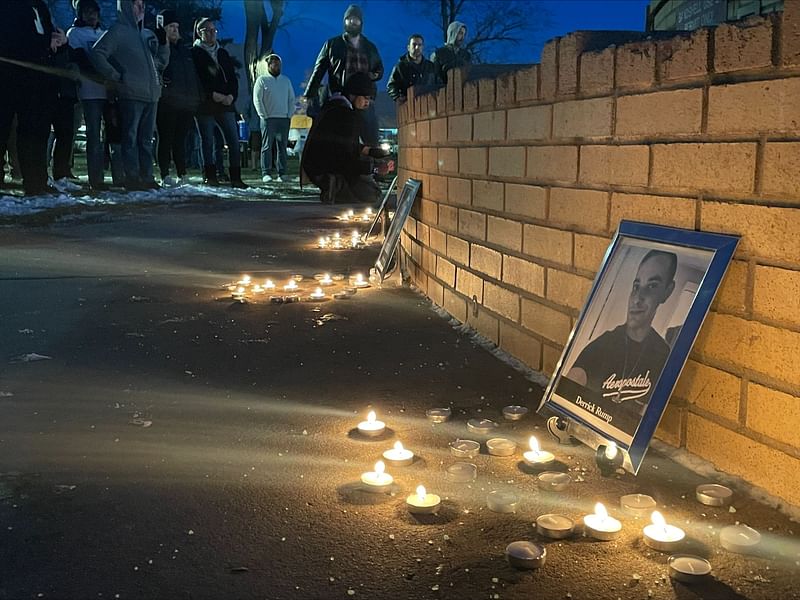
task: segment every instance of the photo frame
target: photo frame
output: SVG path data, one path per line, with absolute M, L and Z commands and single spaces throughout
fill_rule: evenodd
M 566 344 L 539 408 L 578 424 L 574 431 L 589 431 L 581 440 L 593 447 L 612 441 L 625 453 L 624 467 L 635 474 L 639 469 L 672 392 L 738 243 L 739 236 L 695 231 L 622 220 L 606 253 L 584 307 Z
M 381 283 L 384 280 L 400 239 L 400 235 L 406 221 L 409 216 L 418 192 L 421 186 L 421 181 L 411 178 L 406 181 L 400 194 L 397 199 L 397 206 L 384 240 L 375 263 L 375 269 Z

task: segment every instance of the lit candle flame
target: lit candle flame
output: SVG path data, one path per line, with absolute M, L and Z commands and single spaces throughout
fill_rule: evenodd
M 659 511 L 653 511 L 651 518 L 652 523 L 657 527 L 662 529 L 665 535 L 667 531 L 665 518 L 663 516 Z
M 354 211 L 355 210 L 351 209 L 347 211 L 346 215 L 349 219 L 350 218 L 354 216 Z
M 318 243 L 319 247 L 324 248 L 326 244 L 326 240 L 325 237 L 320 237 Z
M 397 451 L 403 451 L 404 449 L 402 442 L 398 441 L 394 444 L 394 449 Z
M 419 485 L 416 489 L 416 493 L 420 501 L 424 501 L 426 497 L 426 489 L 423 485 Z
M 242 283 L 246 285 L 250 283 L 251 279 L 252 278 L 248 275 L 244 275 L 242 278 Z
M 267 279 L 265 282 L 263 287 L 266 289 L 273 289 L 275 286 L 274 282 L 270 279 Z
M 595 506 L 595 515 L 597 515 L 601 522 L 606 520 L 608 517 L 608 513 L 605 507 L 602 503 L 598 502 Z
M 244 294 L 245 290 L 244 287 L 240 286 L 236 288 L 236 293 L 237 295 L 241 295 Z
M 360 284 L 364 282 L 363 276 L 361 273 L 357 273 L 355 277 L 355 281 Z
M 381 461 L 377 461 L 374 466 L 374 470 L 376 474 L 380 475 L 384 473 L 385 471 L 385 464 Z
M 536 437 L 535 436 L 531 436 L 529 440 L 529 443 L 531 451 L 534 455 L 538 456 L 540 453 L 540 449 L 538 441 Z
M 368 414 L 367 418 L 367 422 L 371 424 L 373 424 L 376 420 L 376 414 L 374 411 L 370 411 Z
M 339 240 L 341 236 L 339 231 L 336 231 L 334 234 L 333 238 Z
M 610 441 L 606 447 L 605 452 L 605 457 L 609 460 L 613 460 L 617 456 L 618 452 L 618 448 L 615 442 Z

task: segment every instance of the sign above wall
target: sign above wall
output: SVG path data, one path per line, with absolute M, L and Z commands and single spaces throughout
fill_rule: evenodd
M 560 358 L 539 410 L 547 409 L 559 416 L 583 425 L 589 435 L 572 434 L 594 448 L 611 441 L 626 452 L 624 467 L 634 473 L 638 471 L 667 403 L 739 240 L 738 236 L 700 232 L 622 220 L 601 266 L 582 312 Z

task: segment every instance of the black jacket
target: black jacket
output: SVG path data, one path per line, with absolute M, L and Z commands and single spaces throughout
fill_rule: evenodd
M 447 83 L 447 73 L 449 70 L 471 64 L 471 56 L 470 52 L 463 48 L 456 48 L 454 45 L 448 44 L 437 49 L 434 53 L 431 59 L 437 76 L 442 83 Z
M 347 49 L 348 42 L 344 34 L 327 40 L 321 49 L 304 95 L 309 98 L 314 97 L 318 92 L 324 75 L 328 73 L 328 85 L 331 93 L 342 92 L 346 77 Z M 384 72 L 383 64 L 377 49 L 362 33 L 360 43 L 362 49 L 368 57 L 369 73 L 373 81 L 381 80 Z
M 387 86 L 387 90 L 390 96 L 393 100 L 397 100 L 401 97 L 405 97 L 409 87 L 416 86 L 432 87 L 437 83 L 437 79 L 433 63 L 429 60 L 423 57 L 421 63 L 417 64 L 411 59 L 408 53 L 404 53 L 392 69 Z
M 236 112 L 235 103 L 238 96 L 238 82 L 235 65 L 232 59 L 225 49 L 220 47 L 217 52 L 217 62 L 202 48 L 198 46 L 193 46 L 191 51 L 198 78 L 200 82 L 202 97 L 198 113 L 204 115 L 213 115 L 228 112 Z M 213 101 L 212 97 L 213 91 L 225 95 L 230 95 L 234 96 L 234 102 L 229 106 Z
M 164 87 L 161 98 L 160 103 L 171 108 L 186 111 L 192 113 L 197 113 L 203 95 L 194 61 L 193 53 L 189 46 L 182 44 L 179 39 L 178 44 L 170 44 L 170 55 L 169 62 L 163 74 Z
M 6 58 L 45 67 L 56 67 L 55 54 L 50 50 L 51 36 L 54 30 L 51 15 L 44 0 L 15 0 L 3 3 L 2 16 L 0 20 L 0 57 Z M 57 94 L 59 83 L 58 78 L 41 71 L 7 63 L 0 61 L 0 77 L 4 83 L 24 91 L 51 94 Z M 37 32 L 35 16 L 38 11 L 42 33 Z M 65 53 L 69 50 L 62 46 L 58 53 Z

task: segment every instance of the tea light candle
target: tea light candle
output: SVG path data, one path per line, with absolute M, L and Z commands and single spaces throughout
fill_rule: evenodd
M 724 549 L 733 552 L 743 554 L 752 553 L 761 542 L 761 534 L 754 529 L 746 525 L 740 524 L 722 528 L 719 535 L 720 543 Z
M 334 281 L 328 273 L 325 273 L 321 279 L 319 280 L 319 284 L 322 286 L 328 286 L 333 285 Z
M 343 216 L 343 220 L 349 221 L 353 219 L 355 215 L 354 211 L 355 210 L 351 209 L 347 211 L 346 211 Z
M 283 302 L 286 303 L 290 303 L 299 302 L 299 296 L 295 294 L 291 294 L 289 295 L 285 295 L 283 298 Z
M 477 475 L 477 466 L 471 463 L 457 462 L 447 467 L 446 472 L 447 477 L 451 480 L 458 483 L 468 483 L 474 481 Z
M 449 444 L 451 454 L 459 458 L 473 458 L 479 453 L 480 445 L 477 441 L 457 439 Z
M 363 274 L 359 273 L 354 276 L 352 280 L 352 285 L 357 288 L 365 288 L 370 286 L 369 281 L 365 280 Z
M 651 516 L 652 524 L 645 526 L 643 530 L 645 544 L 653 549 L 664 552 L 673 552 L 681 543 L 685 537 L 685 532 L 678 527 L 667 524 L 664 518 L 659 511 L 653 511 Z
M 412 464 L 414 459 L 414 452 L 404 448 L 401 442 L 397 441 L 392 449 L 383 452 L 383 458 L 390 464 L 394 466 L 406 466 Z
M 393 484 L 393 477 L 389 474 L 385 472 L 385 464 L 381 461 L 377 461 L 374 466 L 374 471 L 370 471 L 366 472 L 361 475 L 361 481 L 366 485 L 368 490 L 372 492 L 384 492 Z
M 546 549 L 544 546 L 527 541 L 516 541 L 508 545 L 506 549 L 506 557 L 510 565 L 522 569 L 536 569 L 544 566 L 546 559 Z
M 274 282 L 270 279 L 266 279 L 262 287 L 266 290 L 274 290 L 276 286 Z
M 494 422 L 488 419 L 480 419 L 474 418 L 467 421 L 467 429 L 472 432 L 483 435 L 489 435 L 498 425 Z
M 245 286 L 249 286 L 251 282 L 251 276 L 247 275 L 244 275 L 239 282 L 236 282 L 240 285 Z
M 528 412 L 528 408 L 522 406 L 514 405 L 503 407 L 502 412 L 505 419 L 514 421 L 522 419 Z
M 451 409 L 446 407 L 439 408 L 434 408 L 426 410 L 426 415 L 427 419 L 433 423 L 442 423 L 446 421 L 450 418 L 451 414 Z
M 526 465 L 536 468 L 541 468 L 549 466 L 553 463 L 555 458 L 553 454 L 547 451 L 540 450 L 537 438 L 535 436 L 531 436 L 529 440 L 530 450 L 523 453 L 523 458 Z
M 341 300 L 347 300 L 351 298 L 352 296 L 353 295 L 343 291 L 341 292 L 337 292 L 333 294 L 334 299 Z
M 620 498 L 620 503 L 622 510 L 635 517 L 644 517 L 650 514 L 657 506 L 656 502 L 650 495 L 638 494 L 633 494 L 625 495 Z
M 673 555 L 668 558 L 667 562 L 670 576 L 674 579 L 689 584 L 696 583 L 701 581 L 711 573 L 711 565 L 709 561 L 700 557 L 691 555 Z
M 487 449 L 490 455 L 494 456 L 503 457 L 512 456 L 516 449 L 516 443 L 511 440 L 504 438 L 492 438 L 486 442 Z
M 377 420 L 375 411 L 370 411 L 367 416 L 367 420 L 359 423 L 357 427 L 360 434 L 370 437 L 376 437 L 382 435 L 385 430 L 385 424 L 383 421 Z
M 244 298 L 245 293 L 245 289 L 243 286 L 239 286 L 232 292 L 232 296 L 234 299 L 241 300 Z
M 419 485 L 416 490 L 416 493 L 408 496 L 406 500 L 407 507 L 410 513 L 415 514 L 434 514 L 438 512 L 441 504 L 441 498 L 437 495 L 428 493 L 423 485 Z
M 584 517 L 585 534 L 590 537 L 603 541 L 610 541 L 616 539 L 619 535 L 622 527 L 620 521 L 608 515 L 607 511 L 602 503 L 595 504 L 595 512 Z
M 275 304 L 282 304 L 284 301 L 284 297 L 282 296 L 270 296 L 270 303 Z
M 499 513 L 515 513 L 519 500 L 518 496 L 512 492 L 507 491 L 493 490 L 487 496 L 487 506 L 491 511 Z
M 328 243 L 326 237 L 320 237 L 318 240 L 318 248 L 323 249 L 327 247 Z
M 265 290 L 260 285 L 256 284 L 252 286 L 252 292 L 255 294 L 259 294 L 264 292 Z
M 724 506 L 730 503 L 733 495 L 732 489 L 718 484 L 702 484 L 696 487 L 696 499 L 702 504 L 710 506 Z
M 296 291 L 298 288 L 297 282 L 293 279 L 290 279 L 287 284 L 283 286 L 284 291 L 290 292 L 292 291 Z
M 325 298 L 326 296 L 322 289 L 318 287 L 309 295 L 310 299 L 315 300 L 321 300 Z
M 558 514 L 546 514 L 539 516 L 536 520 L 536 530 L 538 534 L 553 539 L 563 539 L 572 535 L 574 528 L 574 521 L 566 516 Z
M 304 277 L 302 274 L 294 274 L 293 276 L 292 274 L 292 279 L 297 282 L 299 282 L 303 281 Z
M 571 481 L 570 475 L 566 473 L 550 471 L 544 471 L 537 476 L 537 484 L 540 489 L 544 491 L 557 492 L 563 491 L 567 488 Z

